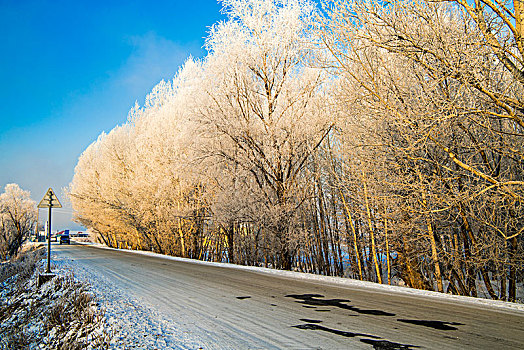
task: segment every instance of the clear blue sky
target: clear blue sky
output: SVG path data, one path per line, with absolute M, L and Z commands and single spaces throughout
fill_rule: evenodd
M 137 100 L 142 105 L 146 94 L 162 79 L 170 79 L 189 55 L 200 58 L 206 53 L 202 47 L 209 27 L 224 16 L 220 14 L 221 4 L 215 0 L 127 1 L 76 1 L 50 0 L 46 1 L 0 0 L 0 36 L 2 40 L 0 48 L 0 185 L 3 189 L 7 183 L 18 183 L 23 189 L 30 190 L 33 200 L 40 201 L 49 186 L 53 188 L 60 199 L 64 202 L 62 189 L 70 183 L 77 160 L 82 151 L 103 131 L 109 131 L 116 125 L 125 122 L 128 111 Z M 69 222 L 68 208 L 53 213 L 53 229 L 77 228 Z

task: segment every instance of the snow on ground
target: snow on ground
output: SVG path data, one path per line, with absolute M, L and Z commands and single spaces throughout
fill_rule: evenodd
M 89 349 L 100 349 L 106 347 L 110 331 L 108 324 L 104 321 L 102 312 L 94 297 L 88 290 L 88 286 L 75 280 L 71 274 L 62 269 L 54 269 L 55 277 L 41 286 L 37 286 L 38 275 L 44 270 L 45 260 L 34 260 L 42 257 L 36 252 L 23 261 L 15 261 L 11 263 L 11 269 L 18 268 L 18 272 L 0 283 L 0 349 L 56 349 L 60 348 Z M 28 260 L 35 261 L 36 265 L 27 264 Z
M 188 330 L 179 328 L 176 321 L 148 306 L 147 301 L 138 299 L 130 295 L 124 290 L 117 288 L 113 282 L 106 278 L 91 271 L 89 267 L 84 264 L 79 264 L 74 260 L 54 255 L 51 260 L 58 268 L 74 271 L 75 278 L 86 281 L 91 285 L 91 289 L 105 310 L 106 321 L 112 329 L 113 333 L 110 349 L 200 349 L 199 342 L 192 339 Z
M 436 298 L 449 301 L 480 306 L 485 306 L 512 311 L 520 311 L 524 312 L 524 304 L 520 303 L 513 303 L 502 301 L 447 294 L 424 290 L 415 289 L 407 287 L 389 285 L 338 277 L 334 277 L 291 271 L 286 271 L 254 266 L 246 266 L 227 263 L 211 262 L 165 255 L 147 251 L 133 250 L 124 250 L 127 252 L 132 252 L 136 254 L 154 256 L 165 259 L 177 261 L 181 261 L 199 264 L 246 270 L 289 278 L 300 279 L 321 283 L 327 282 L 350 287 L 363 289 L 374 290 L 378 292 L 397 293 L 418 296 L 423 296 L 431 298 Z M 101 244 L 85 243 L 77 242 L 81 244 L 88 244 L 102 249 L 115 250 L 120 250 L 115 248 L 111 248 Z M 522 302 L 522 295 L 520 299 Z

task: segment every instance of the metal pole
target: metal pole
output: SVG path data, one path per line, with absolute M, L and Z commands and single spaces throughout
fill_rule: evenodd
M 47 269 L 46 273 L 51 273 L 50 263 L 51 253 L 51 209 L 52 209 L 50 204 L 49 208 L 48 217 L 48 244 L 47 265 Z
M 39 210 L 37 207 L 37 217 L 36 222 L 35 235 L 35 239 L 37 243 L 38 241 L 39 234 L 38 230 L 39 214 Z

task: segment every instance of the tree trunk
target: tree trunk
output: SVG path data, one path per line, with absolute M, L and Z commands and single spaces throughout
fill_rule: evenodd
M 386 247 L 386 253 L 387 269 L 387 273 L 388 285 L 391 285 L 391 272 L 390 257 L 389 250 L 388 233 L 388 229 L 387 225 L 388 221 L 386 216 L 385 215 L 384 222 L 385 241 Z
M 494 291 L 490 281 L 488 272 L 484 269 L 486 268 L 482 268 L 480 269 L 481 275 L 482 277 L 487 290 L 490 296 L 493 300 L 497 300 L 498 298 L 495 292 Z
M 400 270 L 401 277 L 405 283 L 409 286 L 413 288 L 420 289 L 428 289 L 428 287 L 419 271 L 412 264 L 410 255 L 411 253 L 411 248 L 406 238 L 403 241 L 403 250 L 398 252 L 399 259 L 401 271 Z
M 427 228 L 431 249 L 431 254 L 434 267 L 435 278 L 437 282 L 437 288 L 439 292 L 443 292 L 443 285 L 440 267 L 434 231 L 430 216 L 429 214 L 425 213 L 424 215 L 425 217 Z M 421 193 L 424 210 L 428 211 L 428 205 L 427 200 L 426 193 L 424 188 L 422 188 Z M 423 181 L 422 174 L 417 169 L 417 171 L 421 186 L 423 186 Z
M 225 231 L 226 242 L 228 254 L 228 262 L 233 264 L 236 263 L 234 251 L 234 227 L 232 223 Z
M 510 259 L 509 272 L 510 270 L 509 279 L 508 301 L 512 302 L 516 302 L 516 276 L 517 264 L 516 260 L 517 256 L 517 237 L 513 237 L 510 242 Z
M 356 231 L 350 211 L 347 203 L 341 189 L 339 187 L 339 192 L 344 208 L 345 212 L 346 222 L 350 225 L 353 235 L 353 246 L 355 255 L 355 259 L 357 263 L 358 267 L 358 275 L 360 280 L 363 280 L 362 270 L 362 266 L 357 241 L 357 235 Z
M 377 279 L 379 284 L 382 284 L 382 279 L 380 269 L 378 263 L 376 248 L 374 232 L 371 217 L 371 211 L 370 211 L 368 195 L 366 183 L 362 175 L 362 179 L 364 190 L 365 204 L 366 206 L 367 218 L 369 226 L 371 242 L 372 253 L 373 257 L 373 261 L 375 268 Z

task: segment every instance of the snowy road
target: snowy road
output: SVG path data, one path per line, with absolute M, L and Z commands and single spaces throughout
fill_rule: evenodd
M 342 286 L 330 283 L 294 279 L 249 271 L 169 260 L 156 257 L 79 245 L 63 246 L 55 245 L 52 250 L 57 260 L 73 260 L 78 269 L 87 273 L 98 286 L 119 291 L 122 301 L 151 311 L 156 318 L 162 320 L 164 332 L 156 329 L 157 337 L 171 337 L 171 344 L 167 338 L 162 344 L 167 347 L 195 349 L 269 349 L 273 348 L 292 349 L 397 349 L 420 348 L 447 349 L 524 349 L 524 311 L 507 310 L 431 298 Z M 138 331 L 147 327 L 137 318 L 132 326 Z

